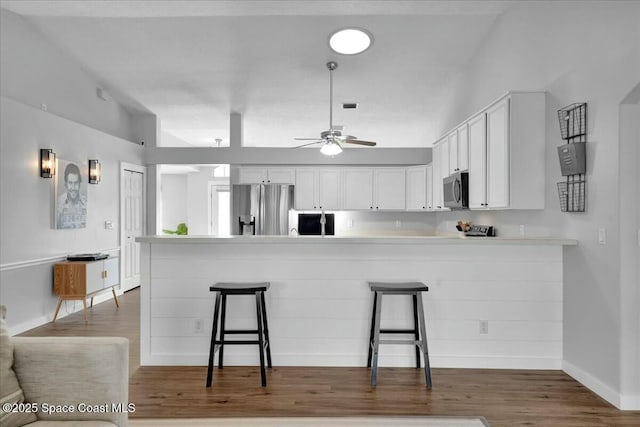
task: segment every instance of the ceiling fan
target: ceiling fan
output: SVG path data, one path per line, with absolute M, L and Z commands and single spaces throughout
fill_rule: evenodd
M 351 135 L 342 135 L 341 127 L 334 127 L 332 122 L 333 114 L 332 110 L 333 98 L 333 73 L 338 66 L 337 62 L 331 61 L 326 64 L 330 74 L 330 88 L 329 123 L 329 129 L 320 133 L 320 138 L 294 138 L 295 140 L 304 141 L 315 141 L 295 147 L 298 148 L 316 144 L 323 144 L 320 150 L 324 155 L 335 155 L 342 152 L 342 143 L 369 146 L 375 146 L 376 142 L 360 140 L 356 137 Z

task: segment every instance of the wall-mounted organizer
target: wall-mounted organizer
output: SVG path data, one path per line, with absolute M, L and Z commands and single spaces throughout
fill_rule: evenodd
M 558 117 L 562 139 L 566 140 L 568 144 L 558 147 L 558 154 L 562 176 L 566 176 L 566 181 L 557 183 L 561 212 L 584 212 L 586 205 L 586 181 L 585 177 L 586 169 L 586 119 L 587 103 L 575 103 L 558 110 Z

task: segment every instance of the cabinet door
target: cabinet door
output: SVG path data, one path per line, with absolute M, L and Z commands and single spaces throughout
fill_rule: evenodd
M 487 149 L 487 202 L 489 207 L 500 208 L 505 208 L 509 206 L 509 145 L 508 112 L 509 108 L 508 99 L 501 101 L 488 110 L 486 114 L 487 139 L 486 143 Z
M 463 171 L 468 170 L 469 166 L 469 162 L 468 143 L 468 129 L 467 124 L 465 124 L 457 129 L 457 153 L 458 165 L 457 163 L 458 170 Z
M 390 210 L 404 210 L 406 206 L 405 199 L 405 168 L 380 168 L 374 170 L 374 180 L 373 184 L 374 194 L 374 208 L 377 210 L 389 209 Z
M 86 293 L 89 294 L 102 290 L 104 287 L 104 261 L 97 261 L 95 262 L 90 262 L 85 264 L 86 272 Z
M 432 164 L 433 190 L 433 209 L 443 209 L 442 192 L 442 181 L 440 169 L 442 165 L 441 164 L 441 146 L 442 145 L 438 144 L 433 146 L 432 152 L 432 156 L 433 160 Z
M 343 170 L 343 209 L 347 210 L 351 210 L 373 209 L 373 174 L 372 169 L 366 168 L 347 168 Z
M 119 282 L 119 258 L 109 258 L 104 260 L 104 266 L 103 264 L 104 274 L 104 286 L 105 288 L 117 285 Z
M 238 184 L 246 184 L 263 183 L 267 182 L 268 178 L 267 172 L 267 168 L 261 167 L 239 167 Z
M 457 131 L 454 131 L 448 135 L 447 140 L 448 140 L 447 145 L 449 152 L 449 156 L 448 168 L 449 172 L 448 175 L 451 175 L 459 170 L 458 161 L 458 136 Z
M 340 169 L 327 169 L 323 168 L 318 170 L 317 183 L 318 205 L 320 209 L 340 209 L 340 187 L 341 189 L 340 173 Z
M 426 202 L 427 210 L 432 210 L 433 208 L 433 165 L 426 165 Z
M 295 169 L 291 168 L 267 168 L 267 182 L 275 184 L 295 184 Z
M 418 166 L 416 167 L 408 167 L 406 171 L 406 210 L 427 210 L 427 166 Z
M 486 137 L 485 114 L 483 113 L 471 119 L 468 123 L 469 149 L 469 204 L 470 208 L 486 208 Z
M 296 183 L 294 187 L 294 201 L 296 209 L 300 210 L 311 209 L 317 209 L 318 204 L 317 195 L 317 179 L 318 171 L 314 168 L 300 168 L 296 170 Z

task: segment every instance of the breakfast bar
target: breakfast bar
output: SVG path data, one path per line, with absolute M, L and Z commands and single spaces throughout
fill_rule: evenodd
M 435 236 L 397 237 L 328 237 L 254 236 L 220 237 L 198 236 L 146 236 L 135 239 L 141 243 L 141 365 L 207 365 L 214 299 L 208 287 L 215 282 L 270 282 L 272 287 L 266 295 L 273 366 L 366 366 L 372 297 L 367 281 L 425 282 L 430 290 L 423 294 L 431 363 L 433 367 L 561 369 L 562 355 L 563 252 L 576 245 L 576 240 L 557 238 L 523 238 Z M 390 295 L 382 309 L 382 321 L 389 327 L 406 328 L 411 321 L 411 302 Z M 229 309 L 240 314 L 229 320 L 229 328 L 255 329 L 255 299 L 249 298 L 229 301 Z M 415 355 L 410 346 L 386 346 L 380 350 L 379 366 L 413 366 Z M 235 346 L 225 351 L 226 365 L 258 365 L 258 354 L 245 346 Z

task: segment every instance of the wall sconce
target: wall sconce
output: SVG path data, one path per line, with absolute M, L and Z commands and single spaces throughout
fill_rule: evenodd
M 101 165 L 99 161 L 95 159 L 90 159 L 89 162 L 89 174 L 88 183 L 91 184 L 97 184 L 100 182 L 101 178 Z
M 51 178 L 55 175 L 56 161 L 56 156 L 52 149 L 40 149 L 40 176 L 43 178 Z

